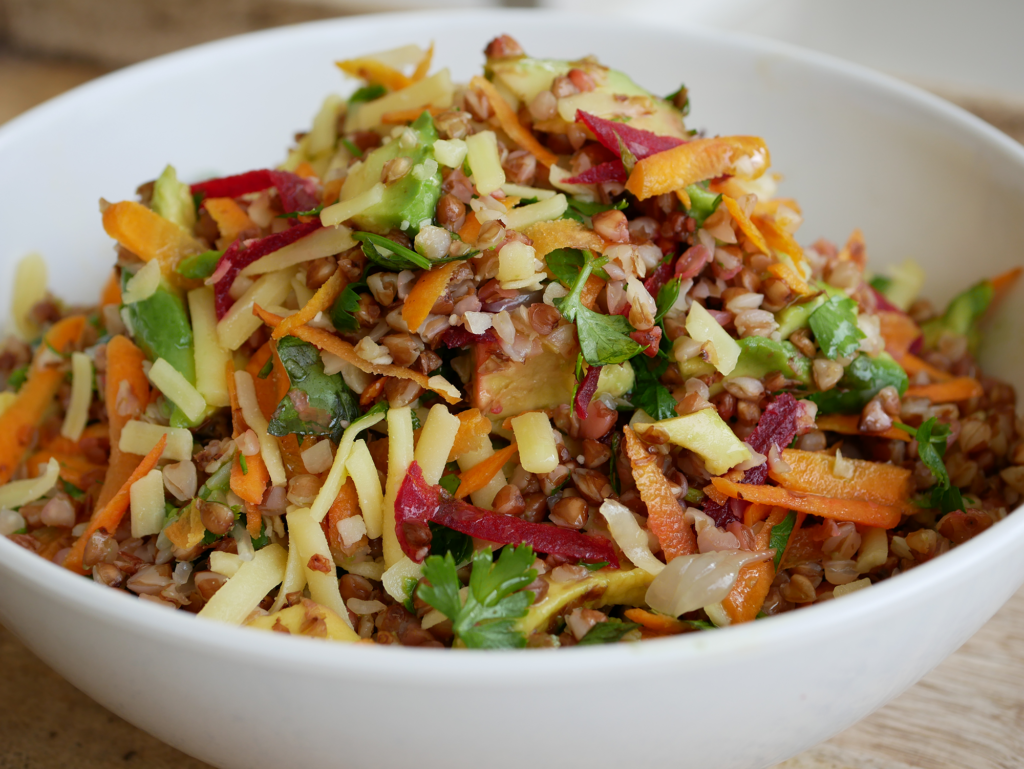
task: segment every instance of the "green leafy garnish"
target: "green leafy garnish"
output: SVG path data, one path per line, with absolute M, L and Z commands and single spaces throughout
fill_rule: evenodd
M 637 623 L 627 622 L 612 617 L 604 621 L 596 623 L 578 642 L 579 646 L 615 643 L 620 642 L 625 635 L 639 627 Z
M 315 346 L 293 336 L 286 336 L 278 342 L 277 352 L 290 378 L 291 388 L 278 405 L 269 423 L 268 432 L 278 438 L 290 434 L 300 435 L 329 436 L 337 443 L 347 425 L 360 418 L 361 414 L 357 397 L 345 383 L 340 374 L 326 375 L 320 354 Z
M 29 369 L 29 365 L 23 365 L 13 370 L 8 377 L 6 386 L 16 392 L 23 386 L 28 377 Z
M 197 492 L 197 496 L 205 501 L 209 500 L 214 493 L 226 493 L 229 487 L 232 461 L 228 460 L 223 463 L 206 481 Z
M 955 297 L 950 303 L 942 316 L 926 322 L 921 327 L 926 348 L 934 349 L 943 333 L 959 334 L 967 337 L 971 351 L 975 351 L 980 341 L 980 333 L 978 325 L 988 309 L 995 294 L 991 281 L 983 280 Z
M 370 261 L 390 271 L 400 271 L 406 269 L 429 269 L 432 265 L 431 260 L 406 247 L 400 245 L 381 235 L 365 232 L 353 232 L 352 237 L 362 243 L 362 250 Z
M 918 441 L 918 456 L 936 479 L 927 506 L 945 513 L 966 509 L 960 490 L 951 483 L 943 458 L 947 447 L 947 440 L 951 430 L 949 425 L 938 421 L 936 417 L 930 417 L 917 429 L 901 423 L 895 423 L 896 427 L 906 432 Z
M 585 263 L 583 252 L 576 249 L 563 248 L 553 250 L 546 255 L 545 261 L 549 269 L 566 288 L 571 288 L 577 279 Z M 599 267 L 595 267 L 592 273 L 605 280 L 609 279 L 607 273 Z
M 367 288 L 366 284 L 362 283 L 346 285 L 332 306 L 330 313 L 332 323 L 338 331 L 356 331 L 359 327 L 359 323 L 354 314 L 358 311 L 360 298 L 359 291 Z
M 690 113 L 690 102 L 688 94 L 688 90 L 685 85 L 681 85 L 676 91 L 665 97 L 665 100 L 677 107 L 685 118 Z
M 267 533 L 265 521 L 261 521 L 261 528 L 259 536 L 252 539 L 253 548 L 257 550 L 261 549 L 270 543 L 270 539 Z
M 567 198 L 568 208 L 561 218 L 569 218 L 584 223 L 584 217 L 592 217 L 597 213 L 609 210 L 623 210 L 628 206 L 628 202 L 624 199 L 614 204 L 604 204 L 593 202 L 582 201 L 572 197 Z
M 451 553 L 444 556 L 430 555 L 424 561 L 423 575 L 429 584 L 421 583 L 416 594 L 430 605 L 452 620 L 454 634 L 469 648 L 494 649 L 524 648 L 526 644 L 525 635 L 514 628 L 514 620 L 525 616 L 534 596 L 533 592 L 521 590 L 536 579 L 537 572 L 532 567 L 534 553 L 529 545 L 517 547 L 508 546 L 503 549 L 498 560 L 492 564 L 492 553 L 489 547 L 474 554 L 466 601 L 463 606 L 460 594 L 461 585 L 457 572 L 457 565 Z
M 866 335 L 857 327 L 857 305 L 849 296 L 833 295 L 810 315 L 809 324 L 823 355 L 832 360 L 841 357 L 851 357 L 857 350 L 861 341 Z
M 721 194 L 716 194 L 709 191 L 705 181 L 687 186 L 686 191 L 690 199 L 691 204 L 688 214 L 695 219 L 698 228 L 703 227 L 705 221 L 717 210 L 722 198 Z
M 641 352 L 644 348 L 628 336 L 634 330 L 626 318 L 619 315 L 612 316 L 600 314 L 584 306 L 581 300 L 582 289 L 594 268 L 603 265 L 604 259 L 595 259 L 591 252 L 583 251 L 585 262 L 570 293 L 565 297 L 555 300 L 555 306 L 568 321 L 576 323 L 581 350 L 585 360 L 591 365 L 605 365 L 625 362 Z
M 243 475 L 247 475 L 248 471 L 247 460 L 244 454 L 239 453 L 239 461 L 240 465 Z
M 452 474 L 443 475 L 438 484 L 447 491 L 450 495 L 454 496 L 458 489 L 461 482 L 459 476 Z
M 349 98 L 348 103 L 350 106 L 374 100 L 386 94 L 387 92 L 386 88 L 379 84 L 371 84 L 358 88 Z
M 777 571 L 779 566 L 781 559 L 794 527 L 796 518 L 796 512 L 790 511 L 784 519 L 773 527 L 770 534 L 769 547 L 776 550 L 774 558 L 774 565 Z
M 656 323 L 660 323 L 666 314 L 672 307 L 678 299 L 680 290 L 680 279 L 673 278 L 659 288 L 656 300 L 656 314 L 654 319 Z
M 69 482 L 61 478 L 60 481 L 64 492 L 76 500 L 82 500 L 85 496 L 85 492 Z
M 269 376 L 273 369 L 274 363 L 273 356 L 271 356 L 260 370 L 257 375 L 258 379 L 265 380 Z
M 578 565 L 581 565 L 589 571 L 598 571 L 605 567 L 609 565 L 609 561 L 603 561 L 591 563 L 580 561 Z
M 290 212 L 280 214 L 275 218 L 290 219 L 305 216 L 319 216 L 319 215 L 324 207 L 322 204 L 312 209 L 306 211 Z
M 460 566 L 468 562 L 473 554 L 473 541 L 472 537 L 432 522 L 427 522 L 432 535 L 430 550 L 430 554 L 436 556 L 443 556 L 450 553 L 456 564 Z
M 188 279 L 195 280 L 204 280 L 213 274 L 224 251 L 210 250 L 185 258 L 180 261 L 176 269 L 179 274 Z
M 657 421 L 668 419 L 678 416 L 675 410 L 677 403 L 668 388 L 661 384 L 660 378 L 667 371 L 669 363 L 668 359 L 659 357 L 654 359 L 640 359 L 640 363 L 634 364 L 635 380 L 631 401 L 634 407 L 644 411 Z
M 838 386 L 828 391 L 812 393 L 806 397 L 817 404 L 821 414 L 842 413 L 848 414 L 860 412 L 880 390 L 887 386 L 893 386 L 901 396 L 908 388 L 908 378 L 902 367 L 887 353 L 883 352 L 874 358 L 866 355 L 859 355 L 847 366 Z

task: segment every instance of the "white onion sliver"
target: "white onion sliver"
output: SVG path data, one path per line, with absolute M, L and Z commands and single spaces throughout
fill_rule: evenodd
M 655 557 L 651 551 L 647 535 L 640 527 L 630 510 L 619 502 L 609 499 L 604 501 L 600 508 L 600 512 L 606 519 L 613 538 L 633 564 L 653 575 L 658 575 L 666 566 Z
M 754 552 L 731 550 L 675 557 L 655 578 L 646 592 L 646 603 L 655 610 L 675 617 L 720 602 L 726 598 L 734 585 L 743 566 L 773 557 L 773 550 Z

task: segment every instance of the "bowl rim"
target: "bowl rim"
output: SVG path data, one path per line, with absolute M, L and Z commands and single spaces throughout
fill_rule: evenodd
M 182 611 L 173 612 L 91 583 L 0 536 L 0 573 L 9 572 L 9 579 L 32 582 L 53 602 L 88 611 L 110 623 L 125 624 L 137 631 L 220 653 L 281 667 L 319 673 L 386 680 L 397 678 L 406 683 L 462 688 L 479 686 L 473 673 L 485 674 L 490 684 L 523 687 L 545 681 L 577 678 L 603 662 L 619 676 L 689 660 L 712 663 L 801 636 L 834 634 L 923 595 L 1024 542 L 1024 513 L 1018 513 L 937 559 L 844 598 L 839 608 L 831 601 L 775 617 L 769 622 L 753 622 L 715 632 L 711 638 L 700 632 L 653 641 L 578 649 L 569 654 L 467 650 L 459 654 L 437 654 L 431 650 L 404 647 L 383 649 L 371 644 L 341 645 L 291 638 L 203 620 Z M 490 26 L 529 15 L 601 27 L 612 26 L 638 35 L 652 28 L 654 22 L 623 20 L 600 14 L 584 19 L 560 10 L 482 9 L 387 13 L 312 22 L 244 34 L 177 51 L 105 75 L 35 107 L 0 127 L 0 154 L 6 151 L 37 126 L 70 114 L 97 94 L 112 92 L 155 78 L 173 76 L 177 68 L 273 42 L 280 43 L 329 28 L 376 30 L 397 20 L 429 26 L 446 22 Z M 679 34 L 780 58 L 860 87 L 930 116 L 981 146 L 997 151 L 1024 174 L 1024 148 L 997 129 L 960 108 L 907 83 L 855 63 L 774 40 L 692 24 L 670 24 Z M 422 663 L 431 654 L 431 665 Z

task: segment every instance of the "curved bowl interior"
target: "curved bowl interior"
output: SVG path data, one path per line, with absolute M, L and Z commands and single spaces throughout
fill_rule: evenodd
M 276 767 L 302 760 L 351 767 L 416 764 L 423 766 L 517 766 L 532 758 L 599 767 L 636 763 L 641 739 L 644 765 L 766 767 L 834 734 L 897 695 L 965 641 L 1024 582 L 1024 516 L 1011 516 L 988 533 L 905 575 L 830 604 L 744 627 L 650 643 L 559 653 L 438 653 L 399 649 L 340 647 L 225 627 L 154 607 L 99 588 L 0 540 L 0 619 L 66 678 L 116 713 L 187 752 L 222 767 Z M 0 129 L 0 232 L 0 274 L 10 276 L 18 257 L 34 249 L 46 255 L 57 295 L 88 302 L 108 275 L 112 249 L 99 224 L 96 198 L 122 199 L 171 161 L 184 179 L 267 166 L 279 160 L 293 132 L 305 129 L 327 92 L 351 90 L 330 62 L 406 41 L 437 42 L 437 62 L 463 81 L 478 69 L 486 41 L 508 31 L 534 55 L 573 58 L 593 53 L 655 92 L 668 93 L 685 81 L 694 107 L 689 123 L 712 133 L 761 134 L 785 180 L 781 191 L 800 200 L 806 216 L 800 239 L 844 239 L 855 226 L 863 228 L 873 266 L 913 256 L 928 267 L 926 294 L 941 303 L 966 284 L 1018 264 L 1024 227 L 1024 150 L 1001 134 L 943 102 L 851 65 L 763 41 L 692 29 L 642 28 L 622 21 L 551 14 L 496 12 L 372 17 L 288 28 L 212 44 L 130 68 L 58 98 Z M 1024 381 L 1021 301 L 1005 304 L 989 333 L 984 359 L 989 370 L 1021 387 Z

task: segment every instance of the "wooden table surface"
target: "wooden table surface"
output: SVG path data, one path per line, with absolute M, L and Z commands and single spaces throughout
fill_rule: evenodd
M 1023 589 L 972 639 L 928 676 L 886 707 L 831 740 L 781 765 L 777 769 L 1017 769 L 1024 766 L 1024 593 Z M 5 629 L 0 629 L 0 769 L 55 769 L 59 767 L 109 769 L 138 766 L 150 769 L 203 769 L 208 766 L 181 753 L 118 718 L 72 687 L 33 655 Z M 26 60 L 0 52 L 0 123 L 42 101 L 102 73 L 98 68 L 81 64 Z M 1024 142 L 1024 111 L 988 102 L 960 101 L 965 106 Z

